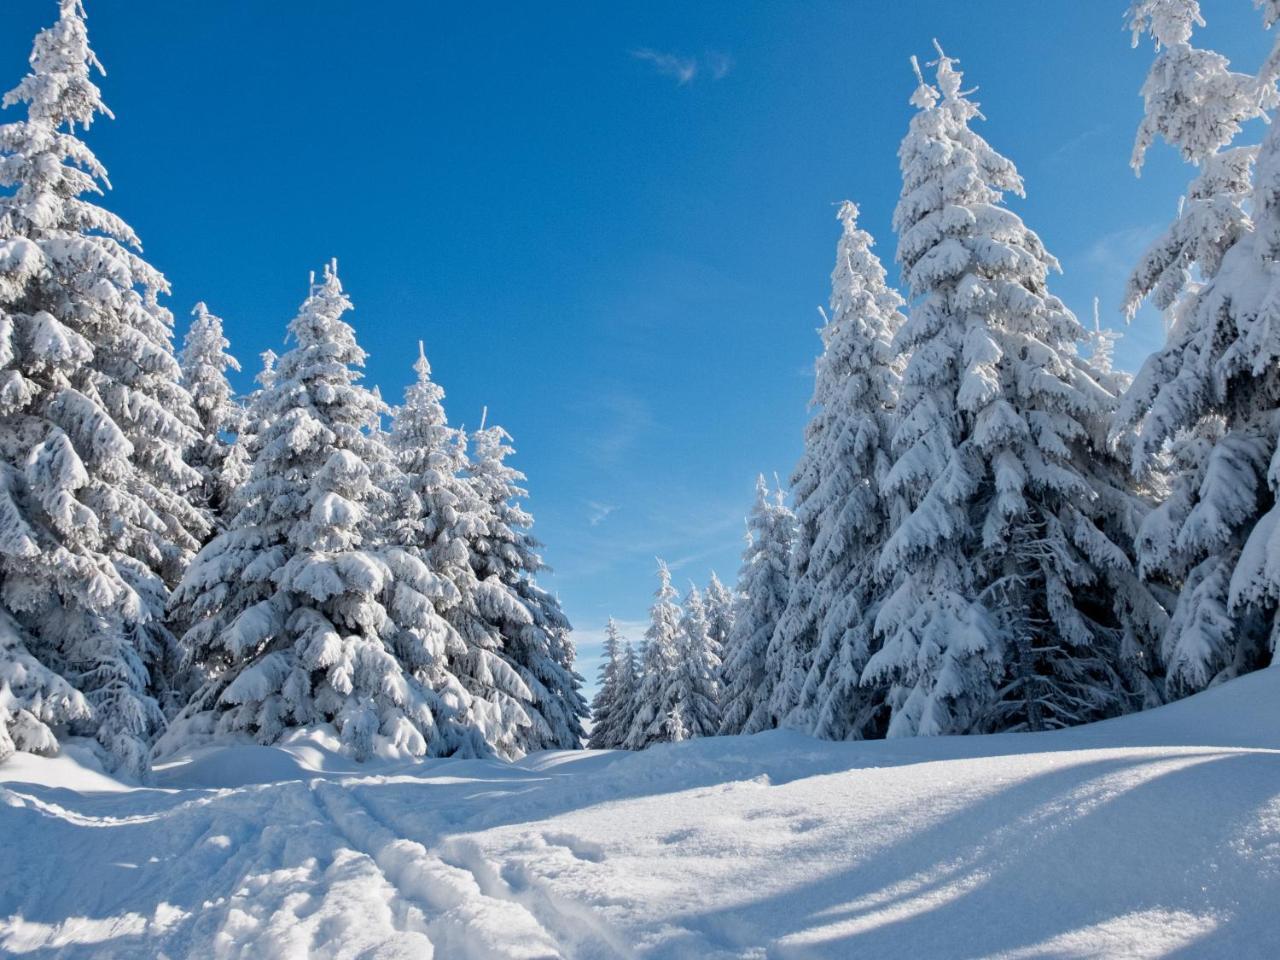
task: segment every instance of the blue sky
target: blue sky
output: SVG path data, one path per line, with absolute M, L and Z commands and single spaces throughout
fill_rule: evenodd
M 988 118 L 981 132 L 1020 167 L 1029 197 L 1012 203 L 1064 264 L 1056 290 L 1081 315 L 1101 296 L 1104 322 L 1115 326 L 1125 272 L 1173 211 L 1190 173 L 1166 147 L 1154 148 L 1141 180 L 1127 166 L 1150 49 L 1131 50 L 1120 0 L 918 0 L 899 2 L 395 3 L 384 0 L 224 0 L 202 3 L 88 0 L 92 41 L 109 74 L 101 84 L 117 119 L 96 125 L 87 138 L 112 173 L 110 205 L 138 230 L 150 259 L 170 277 L 180 333 L 197 299 L 224 317 L 234 350 L 252 374 L 262 349 L 279 348 L 313 270 L 335 255 L 357 308 L 351 318 L 370 357 L 369 376 L 394 403 L 410 378 L 418 338 L 424 339 L 453 422 L 476 427 L 484 405 L 514 436 L 553 576 L 547 579 L 582 632 L 584 672 L 594 676 L 593 646 L 606 616 L 639 623 L 650 601 L 655 555 L 668 559 L 682 588 L 712 571 L 733 578 L 756 472 L 787 476 L 798 455 L 836 236 L 835 203 L 854 198 L 890 267 L 895 243 L 888 225 L 900 185 L 895 152 L 911 115 L 909 55 L 928 56 L 934 36 L 957 58 Z M 1255 69 L 1270 44 L 1247 0 L 1207 0 L 1200 42 L 1226 52 L 1240 69 Z M 0 9 L 0 86 L 20 80 L 33 34 L 56 14 L 55 0 L 7 0 Z M 1142 315 L 1119 345 L 1119 360 L 1132 369 L 1161 338 L 1159 319 Z

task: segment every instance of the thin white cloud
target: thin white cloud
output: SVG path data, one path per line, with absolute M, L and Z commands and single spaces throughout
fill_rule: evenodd
M 599 501 L 590 500 L 586 502 L 589 510 L 588 520 L 591 527 L 596 527 L 618 509 L 617 505 L 598 502 Z
M 660 51 L 650 48 L 641 48 L 632 51 L 633 58 L 650 63 L 657 73 L 675 79 L 678 86 L 686 86 L 694 82 L 700 74 L 708 75 L 712 81 L 723 80 L 733 68 L 733 59 L 729 54 L 712 50 L 699 57 Z
M 650 62 L 659 74 L 675 78 L 678 86 L 686 86 L 694 80 L 698 72 L 698 63 L 695 58 L 685 57 L 670 53 L 664 53 L 648 48 L 634 50 L 632 56 L 637 59 Z
M 704 56 L 703 60 L 711 74 L 713 80 L 723 80 L 733 68 L 733 59 L 729 54 L 717 51 L 708 51 Z
M 1133 266 L 1162 233 L 1166 226 L 1162 222 L 1121 228 L 1098 237 L 1083 252 L 1080 259 L 1091 267 L 1102 270 L 1112 277 L 1127 277 Z

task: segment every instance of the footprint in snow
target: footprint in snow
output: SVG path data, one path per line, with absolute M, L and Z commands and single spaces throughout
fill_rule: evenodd
M 542 837 L 545 843 L 550 846 L 560 846 L 565 848 L 575 857 L 580 860 L 596 863 L 603 862 L 606 858 L 603 846 L 595 842 L 564 833 L 544 833 Z

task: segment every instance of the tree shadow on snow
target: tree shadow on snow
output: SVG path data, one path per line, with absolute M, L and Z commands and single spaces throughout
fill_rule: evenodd
M 1069 935 L 1090 927 L 1111 925 L 1116 950 L 1186 923 L 1185 936 L 1170 932 L 1169 954 L 1189 957 L 1239 957 L 1271 955 L 1259 940 L 1280 888 L 1278 864 L 1231 863 L 1247 855 L 1234 845 L 1244 825 L 1256 822 L 1256 810 L 1280 796 L 1280 755 L 1204 752 L 1171 757 L 1097 760 L 1044 773 L 998 791 L 958 813 L 875 852 L 853 867 L 784 893 L 678 918 L 692 938 L 653 951 L 654 958 L 695 956 L 699 953 L 767 947 L 767 957 L 783 960 L 860 957 L 964 958 L 1006 953 L 1026 957 L 1097 956 L 1099 935 L 1072 946 Z M 1109 791 L 1106 778 L 1166 763 L 1172 768 Z

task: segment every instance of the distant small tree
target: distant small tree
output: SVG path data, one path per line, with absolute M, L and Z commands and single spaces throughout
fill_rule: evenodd
M 762 474 L 757 480 L 755 503 L 747 523 L 747 541 L 735 591 L 738 599 L 723 662 L 721 703 L 722 707 L 721 734 L 751 734 L 776 726 L 771 707 L 772 692 L 782 673 L 781 663 L 770 657 L 770 646 L 790 593 L 789 571 L 795 531 L 795 517 L 782 501 L 782 491 L 771 494 Z M 775 655 L 781 652 L 774 646 Z
M 666 564 L 658 560 L 659 588 L 655 594 L 656 600 L 650 611 L 650 624 L 645 635 L 645 644 L 634 713 L 624 746 L 628 749 L 639 750 L 656 743 L 683 740 L 688 735 L 676 696 L 681 653 L 680 628 L 682 613 L 677 594 L 671 584 L 670 572 Z
M 635 666 L 630 646 L 621 638 L 616 621 L 612 617 L 607 621 L 604 656 L 599 675 L 599 689 L 591 705 L 592 727 L 587 746 L 593 749 L 613 749 L 621 747 L 625 742 L 631 720 L 632 701 L 635 695 Z

